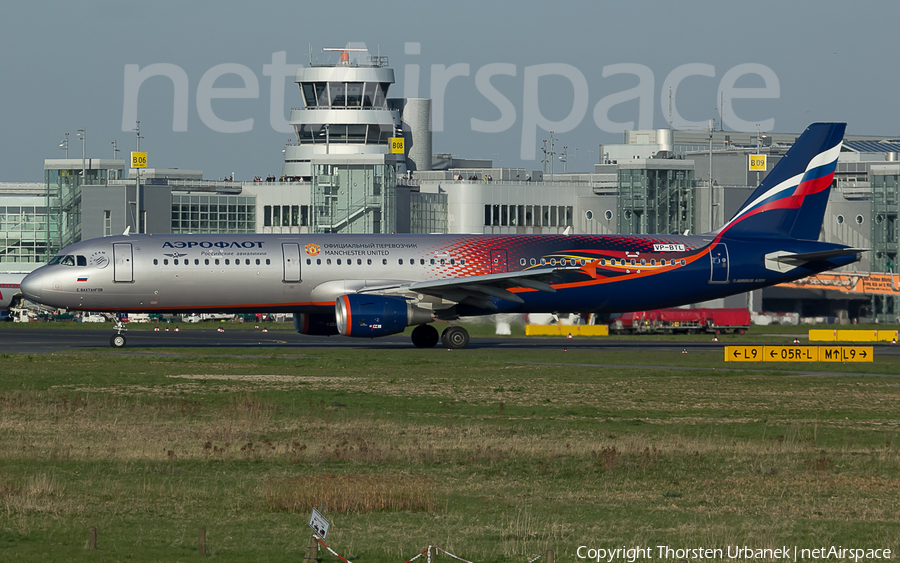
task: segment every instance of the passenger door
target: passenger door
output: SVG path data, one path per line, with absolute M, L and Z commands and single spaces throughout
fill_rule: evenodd
M 727 246 L 723 243 L 718 243 L 710 250 L 711 272 L 710 283 L 729 283 L 729 264 Z
M 134 281 L 133 276 L 133 252 L 131 243 L 113 243 L 114 263 L 114 282 L 119 283 L 131 283 Z
M 282 243 L 283 257 L 283 282 L 301 282 L 301 266 L 300 247 L 299 243 Z

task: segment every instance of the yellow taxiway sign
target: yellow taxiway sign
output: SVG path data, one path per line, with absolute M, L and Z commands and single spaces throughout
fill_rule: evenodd
M 827 346 L 725 346 L 725 361 L 808 362 L 873 362 L 873 347 Z

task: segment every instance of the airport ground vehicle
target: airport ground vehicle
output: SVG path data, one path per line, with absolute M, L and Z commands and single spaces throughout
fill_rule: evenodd
M 643 334 L 647 333 L 668 334 L 683 333 L 692 334 L 707 332 L 718 334 L 731 331 L 737 334 L 743 334 L 749 329 L 751 318 L 748 310 L 739 308 L 671 308 L 655 310 L 624 313 L 610 323 L 610 332 L 620 334 Z

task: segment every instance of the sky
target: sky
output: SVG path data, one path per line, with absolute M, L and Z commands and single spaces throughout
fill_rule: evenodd
M 541 146 L 553 130 L 557 160 L 566 151 L 568 171 L 591 171 L 601 144 L 622 143 L 624 129 L 669 127 L 700 130 L 713 118 L 726 130 L 754 133 L 756 129 L 798 133 L 814 121 L 847 121 L 849 134 L 900 135 L 900 75 L 890 61 L 900 23 L 900 3 L 887 1 L 709 2 L 583 1 L 456 2 L 242 1 L 34 0 L 6 2 L 0 11 L 0 182 L 42 182 L 44 158 L 64 158 L 60 143 L 68 131 L 70 158 L 81 158 L 82 145 L 75 132 L 85 128 L 87 157 L 112 158 L 114 140 L 121 158 L 136 149 L 135 119 L 139 121 L 149 167 L 202 169 L 205 178 L 280 175 L 284 145 L 293 136 L 284 130 L 290 108 L 303 107 L 298 87 L 283 69 L 290 65 L 329 60 L 321 49 L 364 45 L 373 54 L 386 55 L 397 79 L 388 97 L 433 97 L 433 152 L 493 159 L 496 166 L 542 169 Z M 155 72 L 158 68 L 180 78 L 176 81 Z

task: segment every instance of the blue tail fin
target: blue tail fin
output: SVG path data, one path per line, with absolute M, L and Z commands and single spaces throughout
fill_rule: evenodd
M 817 123 L 809 126 L 733 217 L 717 232 L 731 236 L 783 237 L 807 240 L 818 240 L 831 185 L 846 125 L 842 123 Z

